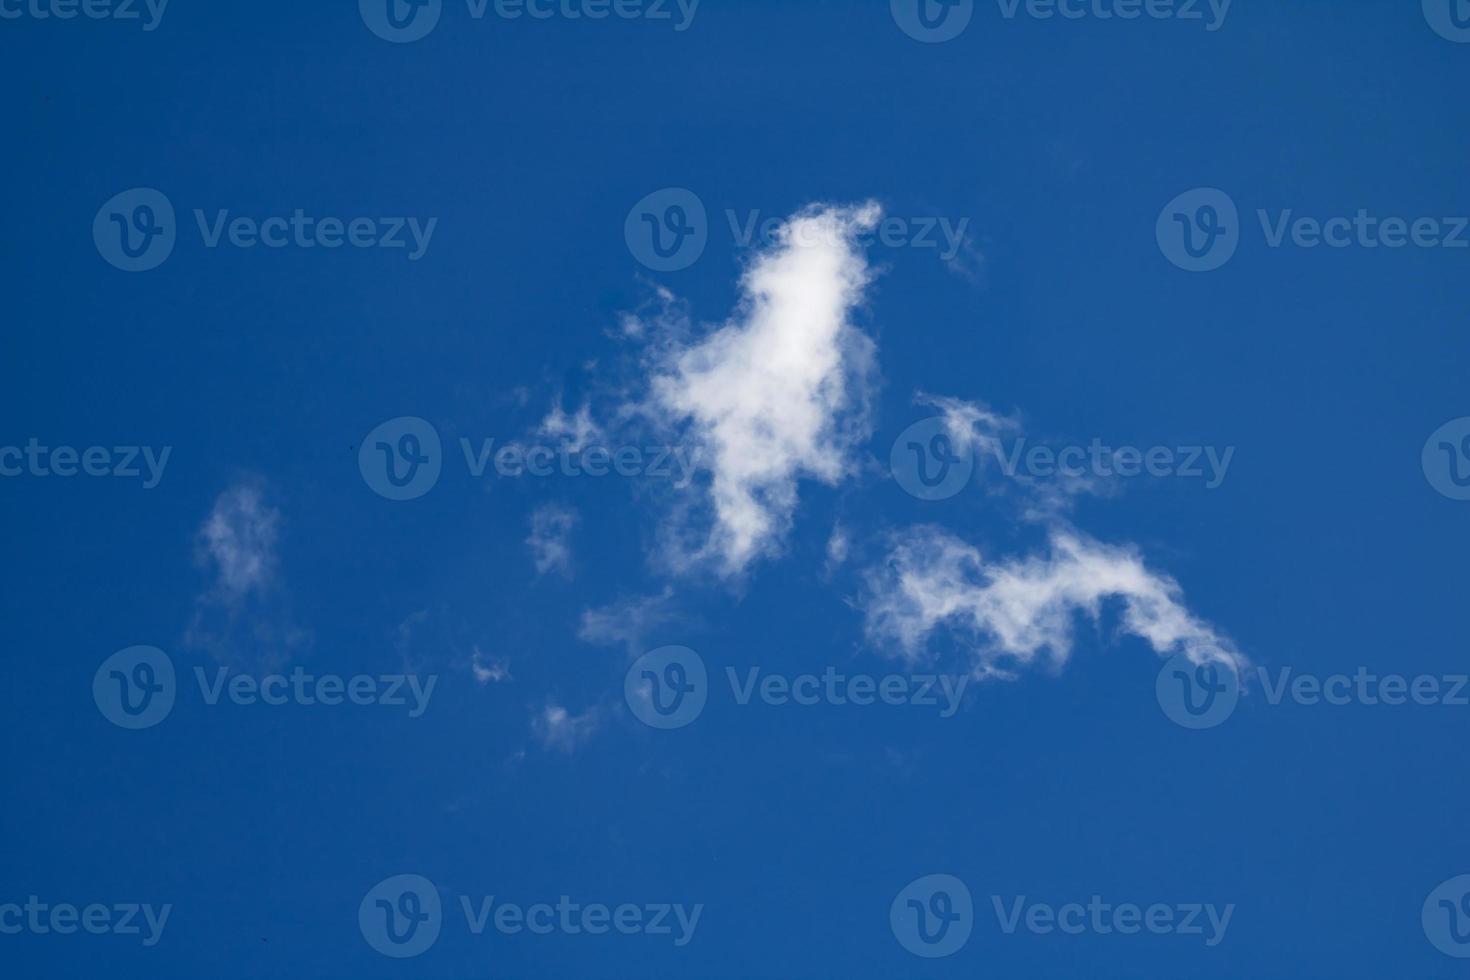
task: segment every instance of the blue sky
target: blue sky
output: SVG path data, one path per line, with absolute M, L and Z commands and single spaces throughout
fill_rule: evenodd
M 1470 15 L 1465 3 L 1088 4 L 961 3 L 735 2 L 551 6 L 393 8 L 417 40 L 394 40 L 384 4 L 130 6 L 127 16 L 58 18 L 48 0 L 0 0 L 7 131 L 3 422 L 0 438 L 11 674 L 0 707 L 8 757 L 0 866 L 0 960 L 6 976 L 237 977 L 1039 977 L 1460 977 L 1470 946 L 1470 849 L 1465 845 L 1463 571 L 1470 464 L 1464 163 Z

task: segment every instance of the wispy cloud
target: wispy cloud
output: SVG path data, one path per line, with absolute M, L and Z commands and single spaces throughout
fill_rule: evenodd
M 474 677 L 479 684 L 484 685 L 491 683 L 498 683 L 512 679 L 507 658 L 486 655 L 477 644 L 472 650 L 471 669 Z
M 982 402 L 920 392 L 915 395 L 914 404 L 936 409 L 955 448 L 972 452 L 978 468 L 996 467 L 1009 452 L 1005 442 L 1008 437 L 1013 441 L 1022 434 L 1021 421 L 1014 416 L 998 413 Z M 1117 490 L 1117 482 L 1092 474 L 1069 475 L 1060 472 L 1044 480 L 1013 471 L 1001 486 L 990 486 L 997 492 L 1020 491 L 1023 515 L 1027 520 L 1047 522 L 1055 520 L 1070 510 L 1077 498 L 1086 495 L 1105 496 Z M 1009 451 L 1016 452 L 1014 444 Z
M 426 608 L 410 613 L 397 624 L 393 644 L 406 673 L 425 674 L 450 669 L 467 671 L 482 685 L 512 680 L 509 658 L 487 654 L 470 636 L 484 634 L 454 612 L 448 602 L 439 601 Z
M 778 553 L 792 521 L 801 478 L 834 485 L 855 471 L 854 450 L 868 435 L 867 405 L 875 345 L 851 320 L 872 275 L 856 236 L 873 228 L 881 213 L 874 203 L 856 207 L 811 206 L 790 217 L 769 249 L 755 256 L 741 281 L 742 299 L 731 319 L 700 340 L 673 338 L 656 350 L 645 413 L 698 448 L 708 467 L 705 507 L 685 507 L 675 514 L 674 530 L 664 538 L 666 565 L 676 570 L 709 564 L 723 577 L 738 576 L 758 559 Z
M 648 636 L 661 627 L 679 619 L 674 603 L 672 588 L 666 587 L 661 593 L 651 596 L 624 597 L 602 607 L 584 610 L 577 634 L 583 641 L 599 645 L 611 646 L 624 645 L 631 656 L 642 652 Z
M 1073 646 L 1074 622 L 1079 613 L 1097 620 L 1106 599 L 1122 601 L 1121 629 L 1146 641 L 1160 656 L 1182 652 L 1198 663 L 1217 661 L 1239 669 L 1246 661 L 1227 638 L 1184 607 L 1181 587 L 1170 577 L 1149 570 L 1133 550 L 1100 544 L 1070 529 L 1054 529 L 1048 554 L 987 564 L 979 550 L 941 528 L 925 525 L 894 534 L 886 562 L 867 571 L 864 605 L 869 640 L 914 660 L 925 658 L 934 632 L 946 628 L 969 653 L 977 676 L 1005 676 L 1043 656 L 1057 668 L 1066 662 Z
M 570 536 L 579 519 L 575 510 L 558 504 L 546 504 L 536 509 L 531 516 L 531 531 L 526 541 L 538 574 L 542 575 L 554 571 L 566 578 L 572 577 L 572 559 L 570 543 Z
M 577 453 L 603 437 L 602 429 L 593 420 L 590 406 L 585 403 L 573 414 L 567 414 L 558 400 L 537 427 L 537 435 L 554 440 L 567 452 Z
M 767 248 L 754 254 L 740 281 L 741 299 L 728 319 L 711 329 L 697 329 L 685 303 L 660 287 L 656 304 L 624 317 L 616 334 L 641 349 L 641 380 L 617 389 L 612 425 L 651 428 L 695 450 L 701 463 L 693 494 L 667 494 L 654 563 L 675 575 L 709 568 L 725 580 L 740 580 L 759 562 L 781 554 L 792 526 L 803 480 L 837 487 L 858 472 L 861 448 L 870 435 L 868 405 L 877 374 L 875 344 L 855 323 L 873 275 L 859 240 L 882 216 L 872 203 L 852 207 L 810 205 L 790 217 Z M 1161 655 L 1182 651 L 1199 662 L 1245 663 L 1231 641 L 1187 609 L 1176 581 L 1147 567 L 1135 550 L 1100 543 L 1073 529 L 1067 516 L 1077 495 L 1110 489 L 1092 477 L 1039 482 L 1022 473 L 990 487 L 997 500 L 1014 493 L 1022 517 L 1049 530 L 1045 554 L 989 561 L 955 533 L 928 525 L 892 534 L 885 562 L 869 565 L 867 529 L 838 524 L 828 538 L 824 577 L 851 566 L 864 582 L 859 599 L 870 640 L 912 659 L 924 658 L 937 631 L 946 631 L 970 652 L 977 675 L 1004 675 L 1041 658 L 1059 667 L 1071 653 L 1078 616 L 1099 617 L 1110 600 L 1122 605 L 1121 629 L 1145 640 Z M 1005 441 L 1020 432 L 1019 420 L 974 401 L 919 392 L 914 401 L 938 411 L 950 442 L 974 454 L 980 466 L 1007 459 Z M 672 618 L 672 591 L 626 599 L 583 613 L 578 635 L 589 642 L 645 649 L 650 634 Z M 538 723 L 548 734 L 595 723 L 596 713 L 576 717 L 553 705 Z M 557 406 L 542 431 L 576 433 L 597 428 L 589 411 L 580 423 Z M 970 246 L 956 272 L 974 279 L 982 269 L 982 256 Z M 559 551 L 532 545 L 547 557 L 537 567 L 557 567 Z
M 285 662 L 311 644 L 310 634 L 292 623 L 279 583 L 277 547 L 281 524 L 280 511 L 266 503 L 263 482 L 249 477 L 224 490 L 195 534 L 195 562 L 210 576 L 210 583 L 196 599 L 194 613 L 182 641 L 185 647 L 206 650 L 218 658 L 268 669 Z
M 974 286 L 982 288 L 987 284 L 987 261 L 984 253 L 977 248 L 969 237 L 965 236 L 951 255 L 943 259 L 949 271 Z
M 569 754 L 583 744 L 601 727 L 604 713 L 601 708 L 595 706 L 580 714 L 572 714 L 563 706 L 554 702 L 549 702 L 532 717 L 532 732 L 545 749 L 559 751 Z
M 848 531 L 842 523 L 836 523 L 829 536 L 826 547 L 826 573 L 828 574 L 847 561 L 851 545 Z
M 419 672 L 426 661 L 419 648 L 418 632 L 430 617 L 430 610 L 426 608 L 409 614 L 398 624 L 394 641 L 395 648 L 408 672 Z
M 1002 449 L 1002 436 L 1019 430 L 1019 423 L 1016 419 L 996 413 L 983 403 L 921 392 L 915 395 L 914 401 L 916 405 L 934 407 L 944 422 L 946 432 L 956 447 L 967 447 L 981 457 L 995 457 Z
M 270 587 L 276 570 L 276 547 L 280 521 L 280 511 L 265 504 L 261 487 L 252 481 L 229 488 L 217 497 L 211 512 L 197 533 L 196 560 L 214 572 L 215 580 L 212 592 L 220 601 L 233 604 L 253 593 L 260 594 Z

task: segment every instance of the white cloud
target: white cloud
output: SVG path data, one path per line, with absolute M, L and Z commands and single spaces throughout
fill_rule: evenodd
M 394 644 L 407 672 L 412 673 L 419 672 L 419 666 L 423 661 L 419 655 L 416 634 L 430 616 L 430 610 L 426 608 L 410 614 L 398 624 Z
M 658 352 L 646 412 L 696 445 L 709 468 L 707 509 L 676 512 L 676 522 L 693 522 L 669 535 L 669 564 L 676 569 L 709 562 L 724 576 L 738 575 L 757 559 L 778 552 L 796 509 L 798 480 L 806 478 L 833 485 L 854 471 L 853 449 L 867 438 L 867 397 L 874 356 L 874 343 L 851 322 L 854 308 L 861 304 L 871 273 L 855 236 L 872 229 L 882 213 L 875 203 L 853 208 L 811 206 L 790 217 L 771 248 L 756 256 L 741 280 L 742 302 L 728 321 L 699 342 L 673 338 Z
M 847 531 L 843 525 L 839 523 L 832 528 L 826 547 L 827 567 L 829 572 L 846 561 L 850 550 L 850 541 Z
M 978 457 L 996 459 L 1003 451 L 1001 436 L 1020 429 L 1016 420 L 996 413 L 981 403 L 918 392 L 914 399 L 915 404 L 931 406 L 938 409 L 950 439 L 956 448 L 969 447 Z
M 260 593 L 269 587 L 275 571 L 276 561 L 275 551 L 280 520 L 279 511 L 263 503 L 261 489 L 255 484 L 245 483 L 226 489 L 216 500 L 210 514 L 197 533 L 198 557 L 202 564 L 212 566 L 216 577 L 214 592 L 223 601 L 235 603 L 252 593 Z
M 572 574 L 571 552 L 569 537 L 578 520 L 578 514 L 570 508 L 555 504 L 547 504 L 536 509 L 531 516 L 531 532 L 526 541 L 531 553 L 538 574 L 555 571 L 568 579 Z
M 589 738 L 602 726 L 602 712 L 596 707 L 591 708 L 579 715 L 573 715 L 563 706 L 550 701 L 532 720 L 532 731 L 546 749 L 555 749 L 565 753 L 571 753 Z
M 580 452 L 589 445 L 601 439 L 603 434 L 599 426 L 592 419 L 590 406 L 584 403 L 574 415 L 568 415 L 558 401 L 538 426 L 537 435 L 554 440 L 566 451 L 574 454 Z
M 946 267 L 949 271 L 977 287 L 984 287 L 986 283 L 987 260 L 983 252 L 976 247 L 967 235 L 965 236 L 951 255 L 944 259 Z
M 490 683 L 498 683 L 513 679 L 510 673 L 508 659 L 501 657 L 494 657 L 487 655 L 477 645 L 473 647 L 471 669 L 477 682 L 483 685 Z
M 634 314 L 624 314 L 620 319 L 620 330 L 623 337 L 636 340 L 643 337 L 646 329 L 642 320 Z
M 405 672 L 423 675 L 451 667 L 457 670 L 466 670 L 482 685 L 513 680 L 509 658 L 485 653 L 481 646 L 466 638 L 467 626 L 459 617 L 453 615 L 447 602 L 441 602 L 409 614 L 397 625 L 394 643 Z
M 678 618 L 673 606 L 673 590 L 667 586 L 662 593 L 654 596 L 623 598 L 602 607 L 585 610 L 582 615 L 578 633 L 579 638 L 586 642 L 608 646 L 625 645 L 630 655 L 641 654 L 646 637 L 654 630 Z
M 893 644 L 909 659 L 923 659 L 935 630 L 947 628 L 969 649 L 977 676 L 1009 675 L 1009 667 L 1026 665 L 1044 654 L 1055 667 L 1064 664 L 1072 649 L 1074 617 L 1080 612 L 1096 620 L 1104 601 L 1114 597 L 1123 603 L 1122 630 L 1146 640 L 1160 656 L 1183 652 L 1196 662 L 1219 661 L 1240 669 L 1246 662 L 1229 640 L 1184 608 L 1180 586 L 1171 578 L 1148 570 L 1133 550 L 1102 545 L 1068 529 L 1052 531 L 1049 554 L 987 565 L 978 550 L 939 527 L 921 526 L 896 535 L 886 563 L 868 571 L 864 606 L 869 639 L 876 644 Z
M 228 488 L 219 495 L 195 536 L 195 561 L 210 574 L 211 584 L 196 598 L 194 612 L 181 642 L 185 647 L 206 650 L 220 660 L 263 670 L 278 668 L 311 645 L 311 633 L 295 625 L 279 582 L 277 547 L 281 522 L 280 511 L 265 503 L 263 483 L 249 478 Z
M 1117 481 L 1086 473 L 1070 474 L 1060 471 L 1045 480 L 1015 470 L 1014 465 L 1025 448 L 1021 424 L 1015 417 L 1002 415 L 980 402 L 918 392 L 914 399 L 915 404 L 936 408 L 955 450 L 967 449 L 973 453 L 978 467 L 998 466 L 1005 472 L 1006 488 L 1022 491 L 1025 517 L 1033 521 L 1052 522 L 1070 510 L 1077 497 L 1084 495 L 1104 496 L 1118 491 Z

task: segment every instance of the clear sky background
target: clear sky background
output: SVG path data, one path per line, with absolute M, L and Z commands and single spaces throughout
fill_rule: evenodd
M 160 942 L 119 935 L 0 935 L 0 974 L 22 977 L 774 977 L 1459 977 L 1467 965 L 1437 949 L 1420 917 L 1430 892 L 1470 868 L 1464 750 L 1470 706 L 1273 703 L 1253 680 L 1224 724 L 1193 732 L 1171 721 L 1154 693 L 1165 651 L 1127 629 L 1124 599 L 1062 612 L 1072 656 L 1011 664 L 1015 678 L 974 680 L 952 718 L 924 706 L 737 704 L 724 671 L 968 674 L 997 646 L 987 631 L 941 621 L 911 660 L 868 619 L 896 542 L 932 524 L 998 563 L 1048 555 L 1047 534 L 1067 526 L 1177 582 L 1188 611 L 1268 674 L 1464 674 L 1470 504 L 1437 491 L 1420 452 L 1442 423 L 1469 415 L 1466 248 L 1270 247 L 1257 216 L 1465 216 L 1470 46 L 1437 34 L 1417 2 L 1237 2 L 1224 20 L 1038 18 L 980 1 L 958 37 L 926 44 L 904 33 L 886 2 L 704 0 L 684 31 L 672 20 L 475 17 L 453 0 L 424 39 L 392 44 L 370 32 L 356 4 L 170 4 L 153 31 L 138 21 L 45 19 L 0 0 L 4 130 L 2 446 L 172 446 L 163 478 L 1 477 L 8 653 L 0 700 L 6 806 L 0 819 L 0 902 L 172 904 Z M 708 471 L 680 498 L 657 478 L 471 475 L 458 440 L 566 444 L 547 414 L 583 407 L 611 447 L 671 441 L 617 413 L 646 393 L 648 357 L 625 318 L 657 318 L 662 289 L 689 315 L 692 345 L 730 317 L 763 243 L 741 244 L 729 223 L 871 201 L 896 218 L 965 221 L 964 247 L 855 246 L 871 275 L 848 324 L 876 344 L 866 412 L 831 481 L 796 468 L 791 523 L 737 574 L 668 564 L 661 527 L 700 531 Z M 916 391 L 987 405 L 1033 444 L 1235 448 L 1225 479 L 1122 477 L 1038 516 L 1035 487 L 988 467 L 946 500 L 917 500 L 890 473 L 890 447 L 907 426 L 936 414 Z M 470 934 L 459 896 L 517 902 L 704 905 L 691 943 L 655 935 Z M 438 219 L 426 249 L 205 247 L 192 213 Z M 192 678 L 224 665 L 241 674 L 437 675 L 429 707 L 207 704 Z M 1234 904 L 1225 936 L 1003 933 L 991 900 L 1063 903 Z M 632 658 L 670 643 L 697 650 L 712 678 L 703 714 L 671 732 L 643 725 L 623 697 Z M 359 929 L 358 904 L 381 880 L 409 872 L 433 881 L 445 905 L 440 938 L 416 959 L 380 956 Z M 970 940 L 944 959 L 913 956 L 890 927 L 889 906 L 908 883 L 934 873 L 962 879 L 975 901 Z M 179 677 L 169 717 L 138 732 L 110 723 L 91 694 L 102 661 L 135 644 L 165 650 Z M 176 244 L 157 269 L 127 273 L 100 255 L 92 227 L 105 201 L 132 188 L 158 189 L 176 211 Z M 438 483 L 414 501 L 387 500 L 365 481 L 358 448 L 378 424 L 422 417 L 443 439 Z M 1155 229 L 1165 205 L 1192 188 L 1219 188 L 1238 208 L 1236 253 L 1213 272 L 1171 263 Z M 686 187 L 704 205 L 707 245 L 692 265 L 663 273 L 641 263 L 624 224 L 646 194 Z M 646 613 L 625 643 L 586 625 Z M 828 554 L 836 526 L 849 542 L 845 561 Z

